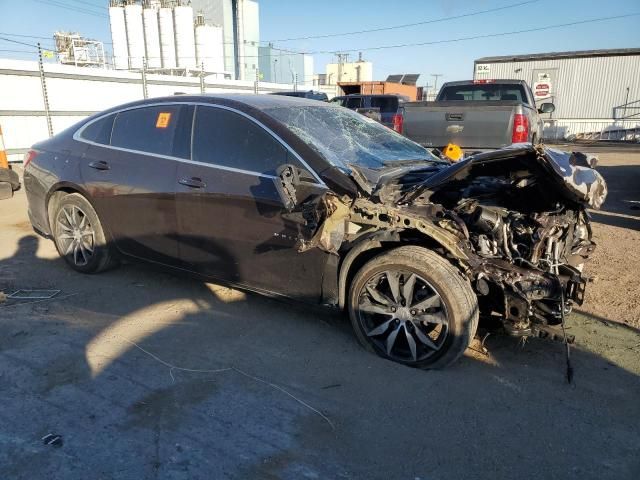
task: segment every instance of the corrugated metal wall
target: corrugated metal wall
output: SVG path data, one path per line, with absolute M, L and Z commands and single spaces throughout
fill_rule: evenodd
M 595 119 L 609 120 L 614 118 L 613 108 L 626 103 L 627 87 L 629 87 L 628 102 L 640 101 L 640 55 L 596 57 L 489 63 L 489 72 L 485 74 L 473 73 L 476 78 L 496 79 L 503 78 L 526 80 L 531 87 L 538 79 L 536 74 L 548 71 L 555 73 L 551 91 L 556 109 L 552 117 L 558 119 Z

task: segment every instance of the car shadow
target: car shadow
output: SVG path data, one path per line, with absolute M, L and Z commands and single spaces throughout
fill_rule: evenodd
M 477 478 L 472 472 L 492 471 L 494 478 L 512 478 L 514 472 L 539 472 L 545 478 L 628 478 L 640 465 L 634 451 L 640 436 L 632 421 L 640 412 L 636 399 L 640 393 L 637 351 L 631 345 L 640 342 L 640 332 L 625 330 L 623 354 L 607 344 L 582 343 L 580 334 L 571 354 L 575 372 L 574 385 L 565 384 L 563 345 L 533 339 L 523 344 L 514 338 L 491 336 L 485 340 L 486 353 L 476 341 L 461 361 L 444 371 L 418 371 L 379 358 L 359 348 L 346 318 L 338 312 L 297 303 L 287 303 L 139 264 L 126 264 L 100 275 L 78 275 L 53 256 L 49 242 L 29 234 L 20 239 L 15 254 L 0 260 L 0 288 L 6 291 L 22 288 L 56 288 L 62 291 L 50 301 L 0 304 L 0 376 L 3 381 L 0 446 L 0 464 L 7 478 L 32 478 L 52 471 L 55 478 L 332 478 L 413 478 L 437 473 L 438 478 Z M 571 316 L 570 327 L 590 335 L 608 329 L 602 319 Z M 65 441 L 60 450 L 37 443 L 47 433 L 61 434 Z M 537 454 L 503 454 L 515 445 L 533 448 Z
M 640 230 L 640 190 L 638 186 L 640 182 L 640 165 L 618 165 L 616 166 L 600 166 L 596 169 L 602 174 L 606 181 L 609 189 L 608 198 L 605 203 L 602 210 L 590 211 L 592 218 L 596 222 L 617 227 L 635 230 Z

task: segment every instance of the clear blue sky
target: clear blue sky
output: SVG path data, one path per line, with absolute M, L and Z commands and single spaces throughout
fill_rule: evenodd
M 429 74 L 440 73 L 445 74 L 439 81 L 469 78 L 472 74 L 473 60 L 482 56 L 590 49 L 640 47 L 640 16 L 513 35 L 440 44 L 367 51 L 368 47 L 437 41 L 521 30 L 632 13 L 640 13 L 640 0 L 539 0 L 527 5 L 459 19 L 386 31 L 330 38 L 274 42 L 276 46 L 303 51 L 337 51 L 363 48 L 364 59 L 374 62 L 374 76 L 380 80 L 393 73 L 421 73 L 420 85 L 433 81 Z M 408 0 L 392 2 L 388 0 L 260 0 L 260 37 L 262 41 L 363 30 L 417 22 L 470 13 L 515 4 L 526 0 Z M 0 32 L 5 33 L 50 37 L 55 30 L 71 30 L 105 42 L 111 41 L 105 0 L 0 0 Z M 5 50 L 30 50 L 30 47 L 0 40 L 0 57 L 28 58 L 33 54 Z M 333 58 L 331 54 L 314 54 L 316 72 L 323 72 L 325 64 Z M 35 43 L 38 39 L 23 37 L 7 37 L 27 43 Z M 52 40 L 42 39 L 43 45 L 51 46 Z M 81 11 L 90 11 L 106 17 L 88 14 Z M 77 8 L 67 10 L 59 5 Z

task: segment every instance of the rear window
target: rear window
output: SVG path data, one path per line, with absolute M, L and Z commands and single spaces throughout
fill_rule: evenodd
M 181 107 L 177 105 L 165 105 L 159 106 L 138 108 L 118 113 L 115 119 L 111 136 L 111 146 L 163 155 L 172 156 L 174 151 L 174 141 L 178 118 Z
M 448 86 L 443 88 L 437 100 L 449 101 L 525 101 L 526 97 L 522 85 L 478 84 L 470 85 Z
M 399 103 L 398 98 L 394 97 L 372 97 L 370 101 L 371 101 L 371 108 L 379 108 L 381 113 L 393 113 L 397 112 Z
M 83 129 L 80 136 L 86 140 L 100 144 L 109 145 L 110 141 L 115 114 L 112 114 L 91 123 Z

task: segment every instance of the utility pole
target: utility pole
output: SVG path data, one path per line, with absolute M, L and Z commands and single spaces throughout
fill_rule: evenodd
M 436 93 L 437 94 L 438 78 L 443 76 L 443 74 L 431 74 L 432 77 L 434 77 L 434 93 Z
M 298 73 L 295 73 L 294 78 L 294 91 L 297 91 L 298 89 Z
M 52 121 L 50 113 L 48 94 L 47 90 L 45 74 L 43 64 L 43 59 L 41 46 L 39 42 L 37 43 L 38 53 L 38 60 L 42 91 L 43 98 L 46 118 L 49 136 L 52 137 L 53 135 Z
M 259 93 L 259 71 L 256 67 L 255 74 L 254 93 L 257 94 Z

